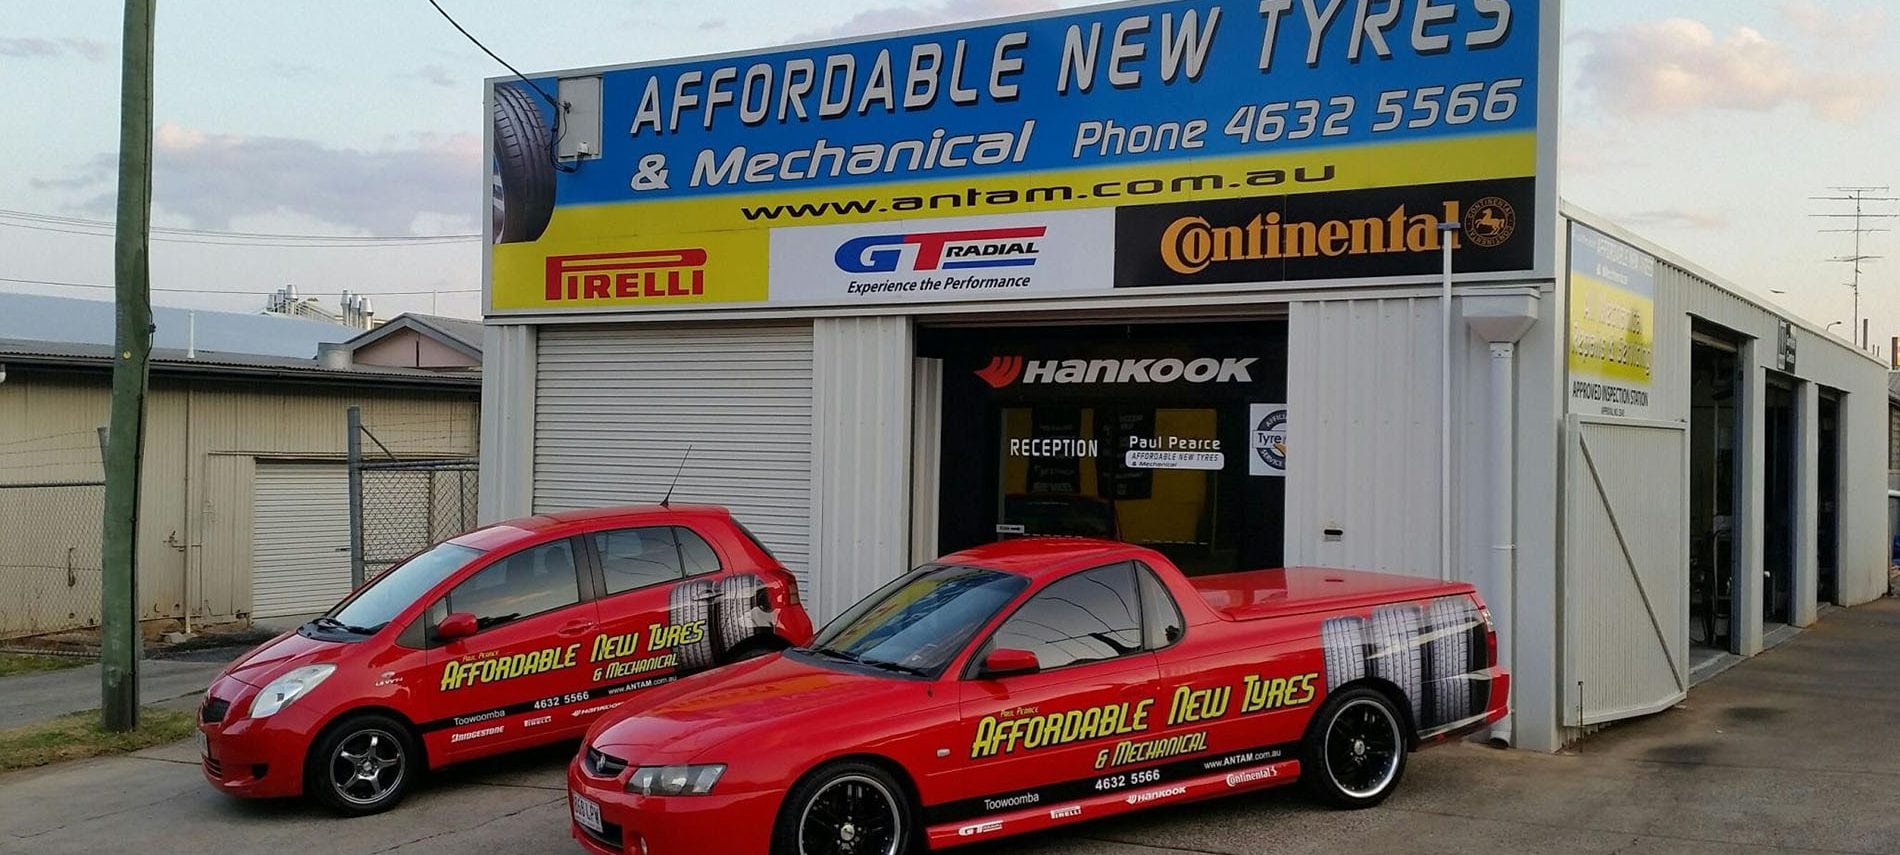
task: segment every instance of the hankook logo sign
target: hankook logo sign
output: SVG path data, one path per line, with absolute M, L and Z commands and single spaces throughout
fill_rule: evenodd
M 1027 360 L 1020 356 L 997 356 L 975 374 L 994 389 L 1000 390 L 1016 384 L 1043 385 L 1168 384 L 1182 382 L 1197 384 L 1220 383 L 1253 384 L 1252 367 L 1259 361 L 1258 357 L 1181 359 L 1162 358 Z

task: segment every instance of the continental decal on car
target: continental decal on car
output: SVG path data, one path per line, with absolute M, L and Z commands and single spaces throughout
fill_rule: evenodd
M 969 756 L 976 759 L 1142 733 L 1150 728 L 1150 713 L 1157 700 L 1152 698 L 1038 715 L 1037 710 L 1006 710 L 979 720 Z M 1186 685 L 1178 686 L 1170 696 L 1164 727 L 1220 720 L 1231 712 L 1241 716 L 1310 704 L 1318 697 L 1318 672 L 1279 677 L 1243 676 L 1240 687 L 1240 706 L 1232 707 L 1235 686 L 1196 688 Z M 1197 744 L 1190 734 L 1152 742 L 1126 742 L 1097 754 L 1097 769 L 1206 750 L 1204 732 Z

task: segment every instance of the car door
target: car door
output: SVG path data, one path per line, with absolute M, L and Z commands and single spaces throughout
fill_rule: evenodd
M 945 773 L 941 790 L 950 800 L 932 811 L 931 824 L 966 821 L 1030 807 L 1045 806 L 1139 785 L 1140 781 L 1108 774 L 1117 746 L 1162 729 L 1166 711 L 1156 697 L 1157 665 L 1144 646 L 1139 591 L 1132 563 L 1126 562 L 1076 573 L 1052 583 L 1024 602 L 978 650 L 972 664 L 978 667 L 991 651 L 1004 648 L 1034 652 L 1041 665 L 1038 672 L 992 677 L 973 667 L 960 683 L 961 734 L 969 741 L 953 747 L 966 761 Z
M 532 546 L 496 560 L 462 580 L 428 610 L 428 626 L 435 627 L 450 613 L 474 614 L 478 630 L 473 636 L 445 641 L 432 638 L 431 659 L 437 678 L 422 690 L 433 693 L 438 717 L 424 725 L 433 755 L 459 759 L 516 746 L 571 736 L 584 727 L 582 709 L 588 700 L 586 665 L 590 641 L 598 628 L 597 608 L 581 575 L 577 540 L 569 538 Z
M 690 580 L 681 542 L 688 537 L 704 546 L 704 541 L 686 530 L 668 524 L 598 531 L 587 536 L 599 574 L 601 633 L 592 643 L 589 658 L 595 690 L 616 695 L 668 681 L 684 672 L 710 666 L 711 657 L 707 613 L 718 594 L 718 559 L 693 552 L 691 564 L 697 578 Z

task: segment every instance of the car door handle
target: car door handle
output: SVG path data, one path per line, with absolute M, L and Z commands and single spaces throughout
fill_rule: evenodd
M 593 622 L 584 620 L 575 620 L 564 625 L 557 631 L 559 635 L 566 637 L 581 635 L 593 629 L 595 625 Z

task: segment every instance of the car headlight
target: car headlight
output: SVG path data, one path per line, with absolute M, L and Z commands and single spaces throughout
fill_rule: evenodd
M 723 764 L 709 765 L 688 765 L 639 767 L 630 777 L 626 786 L 627 792 L 652 796 L 705 795 L 709 793 L 722 776 L 726 768 Z
M 284 708 L 313 689 L 336 671 L 336 665 L 325 664 L 299 667 L 270 682 L 253 701 L 250 714 L 252 718 L 265 718 Z

